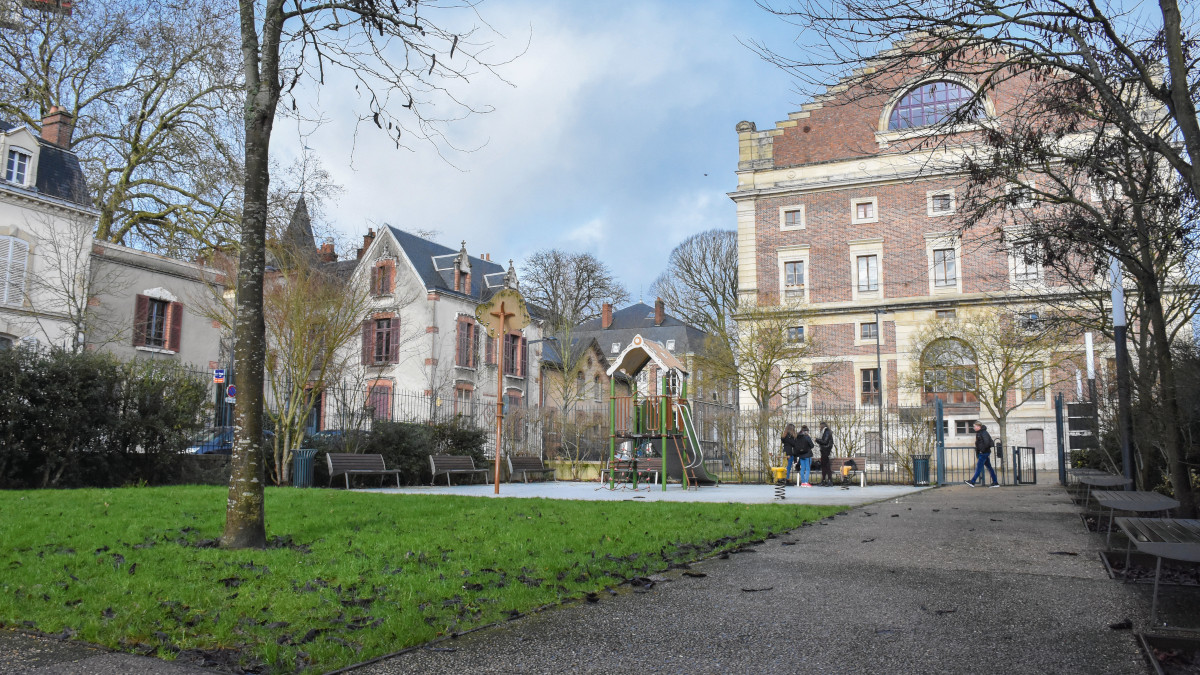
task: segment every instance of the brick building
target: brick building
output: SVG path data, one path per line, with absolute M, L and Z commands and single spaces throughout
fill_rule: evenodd
M 1028 83 L 1017 78 L 1003 84 L 972 109 L 973 120 L 949 129 L 942 123 L 948 112 L 973 99 L 980 84 L 955 73 L 915 71 L 895 77 L 891 91 L 882 90 L 877 79 L 867 91 L 850 75 L 770 129 L 758 130 L 752 121 L 737 124 L 739 155 L 737 189 L 729 194 L 736 206 L 739 255 L 739 294 L 743 300 L 763 302 L 775 298 L 804 305 L 811 315 L 793 329 L 798 339 L 817 339 L 828 373 L 819 389 L 789 402 L 807 409 L 824 404 L 874 407 L 882 396 L 888 406 L 918 406 L 931 400 L 919 387 L 905 386 L 916 367 L 910 354 L 912 333 L 932 318 L 949 318 L 969 307 L 1003 307 L 1022 314 L 1043 311 L 1047 297 L 1063 291 L 1038 265 L 1028 262 L 1018 233 L 1007 231 L 1003 241 L 993 232 L 962 232 L 957 210 L 965 185 L 961 159 L 989 123 L 1011 111 Z M 1009 442 L 1048 450 L 1054 447 L 1053 391 L 1025 399 L 1009 418 Z M 968 421 L 988 417 L 969 397 L 948 406 L 947 444 L 967 444 Z

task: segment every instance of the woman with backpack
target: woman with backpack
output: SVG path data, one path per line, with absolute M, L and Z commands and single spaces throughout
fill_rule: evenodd
M 796 441 L 798 469 L 801 487 L 811 487 L 809 480 L 810 469 L 815 445 L 809 433 L 808 426 L 802 426 L 798 437 Z

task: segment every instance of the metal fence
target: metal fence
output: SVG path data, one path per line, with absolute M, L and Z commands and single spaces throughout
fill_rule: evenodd
M 933 407 L 912 408 L 845 405 L 821 405 L 803 409 L 746 410 L 710 402 L 693 401 L 693 420 L 704 454 L 706 471 L 727 483 L 765 483 L 771 479 L 770 467 L 784 465 L 780 439 L 786 425 L 807 426 L 815 439 L 821 421 L 827 421 L 834 435 L 834 456 L 864 457 L 868 483 L 912 483 L 912 456 L 936 455 L 936 413 Z M 308 430 L 333 429 L 369 431 L 380 420 L 420 423 L 453 422 L 487 432 L 486 455 L 495 456 L 495 402 L 460 395 L 453 391 L 426 392 L 384 389 L 374 390 L 364 382 L 341 382 L 323 387 L 308 418 Z M 506 454 L 539 456 L 578 465 L 605 462 L 610 447 L 608 402 L 582 401 L 564 408 L 527 406 L 514 402 L 507 403 L 501 448 Z M 946 481 L 966 480 L 974 469 L 973 448 L 947 446 L 945 458 Z M 232 377 L 222 384 L 211 384 L 215 424 L 232 424 L 232 405 L 225 396 Z M 278 397 L 267 394 L 267 406 L 273 408 Z M 1005 470 L 1006 461 L 997 457 L 997 471 Z M 201 373 L 212 383 L 211 370 Z

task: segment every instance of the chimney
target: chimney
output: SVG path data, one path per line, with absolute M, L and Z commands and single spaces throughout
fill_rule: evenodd
M 331 263 L 337 261 L 337 256 L 333 242 L 325 242 L 320 246 L 319 259 L 324 263 Z
M 661 326 L 665 319 L 664 301 L 660 298 L 656 298 L 654 317 L 654 326 Z
M 607 329 L 611 327 L 613 319 L 612 318 L 612 313 L 613 309 L 611 303 L 605 302 L 602 306 L 602 310 L 601 325 L 602 329 Z
M 69 148 L 73 131 L 73 115 L 57 106 L 52 106 L 49 113 L 44 117 L 41 132 L 42 139 L 61 148 Z
M 363 246 L 357 250 L 357 258 L 360 260 L 373 241 L 376 235 L 375 234 L 373 228 L 369 228 L 368 233 L 363 236 Z

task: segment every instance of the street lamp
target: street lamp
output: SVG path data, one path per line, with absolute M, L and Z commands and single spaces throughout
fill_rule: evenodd
M 1131 417 L 1130 408 L 1130 377 L 1127 348 L 1125 302 L 1122 271 L 1119 261 L 1114 257 L 1110 261 L 1111 301 L 1114 332 L 1118 402 L 1118 412 L 1119 434 L 1124 477 L 1132 480 L 1134 476 L 1134 463 L 1131 455 L 1130 438 Z M 1125 490 L 1133 490 L 1132 483 L 1126 485 Z
M 882 326 L 880 317 L 888 312 L 882 308 L 876 308 L 874 311 L 875 319 L 877 371 L 878 407 L 878 450 L 880 455 L 883 455 L 884 443 L 884 437 L 883 433 L 884 419 L 883 407 L 884 399 L 884 392 L 882 383 L 883 379 L 883 373 L 881 363 L 881 350 Z

